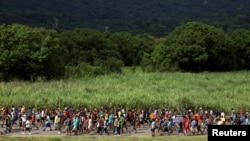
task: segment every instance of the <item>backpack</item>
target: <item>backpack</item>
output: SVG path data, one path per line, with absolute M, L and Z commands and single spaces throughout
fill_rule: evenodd
M 17 119 L 19 114 L 19 113 L 16 109 L 14 112 L 14 119 Z
M 9 126 L 10 124 L 10 120 L 9 115 L 6 119 L 6 126 Z
M 83 110 L 80 111 L 80 116 L 82 116 L 82 117 L 86 115 L 85 111 Z
M 118 127 L 122 127 L 123 121 L 120 119 L 118 122 L 117 128 Z

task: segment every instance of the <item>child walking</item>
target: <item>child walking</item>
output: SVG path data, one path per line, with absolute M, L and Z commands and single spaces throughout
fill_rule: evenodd
M 50 131 L 52 131 L 51 124 L 50 117 L 51 116 L 47 115 L 45 121 L 45 128 L 42 130 L 45 131 L 48 126 L 50 129 Z
M 29 134 L 31 134 L 31 123 L 32 125 L 31 117 L 29 116 L 26 121 L 25 123 L 25 127 L 23 135 L 24 133 L 25 135 L 28 130 Z
M 155 135 L 156 123 L 154 118 L 151 123 L 151 129 L 152 135 L 154 138 Z

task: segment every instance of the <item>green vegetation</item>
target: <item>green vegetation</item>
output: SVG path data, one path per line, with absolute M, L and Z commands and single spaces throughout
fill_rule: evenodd
M 62 63 L 62 59 L 60 55 L 60 48 L 59 44 L 60 42 L 59 37 L 57 32 L 53 30 L 48 30 L 44 28 L 32 28 L 27 26 L 16 24 L 11 25 L 0 25 L 0 38 L 1 42 L 0 47 L 0 79 L 9 80 L 15 78 L 23 80 L 35 80 L 39 77 L 43 76 L 49 79 L 64 75 L 64 64 Z
M 89 1 L 77 0 L 73 2 L 66 0 L 55 1 L 49 0 L 34 0 L 30 1 L 2 0 L 0 4 L 0 63 L 0 106 L 17 107 L 23 105 L 41 108 L 45 106 L 52 108 L 65 105 L 77 108 L 84 105 L 89 109 L 96 107 L 113 109 L 118 107 L 131 108 L 168 108 L 180 112 L 182 107 L 198 109 L 200 106 L 206 109 L 221 110 L 228 114 L 232 108 L 250 110 L 249 96 L 250 84 L 249 78 L 250 72 L 250 42 L 249 1 L 243 0 L 229 0 L 223 1 L 213 0 L 196 2 L 198 0 L 164 1 L 150 1 L 146 0 L 136 1 L 113 0 L 108 1 L 94 0 Z M 191 140 L 204 141 L 206 137 L 180 137 L 160 138 L 119 138 L 119 140 L 157 140 L 187 141 Z M 92 138 L 35 138 L 39 140 L 59 141 L 68 140 L 92 140 Z M 34 138 L 13 138 L 0 138 L 0 140 L 34 140 Z M 93 138 L 93 140 L 117 140 L 117 138 Z
M 228 32 L 220 28 L 199 22 L 188 22 L 178 26 L 171 32 L 167 36 L 159 38 L 148 34 L 133 34 L 129 32 L 111 32 L 107 30 L 103 32 L 96 30 L 84 28 L 78 28 L 62 32 L 57 30 L 38 27 L 32 27 L 20 24 L 0 25 L 0 104 L 8 106 L 19 106 L 23 104 L 40 108 L 47 106 L 51 108 L 58 106 L 68 105 L 76 108 L 85 104 L 88 108 L 101 107 L 111 108 L 124 107 L 130 108 L 134 107 L 139 108 L 143 107 L 148 108 L 170 108 L 179 112 L 182 106 L 196 108 L 201 107 L 221 110 L 228 112 L 233 106 L 235 109 L 242 108 L 249 111 L 249 102 L 250 98 L 248 94 L 250 88 L 248 78 L 250 67 L 249 63 L 250 59 L 250 31 L 246 29 L 238 29 Z M 140 73 L 137 73 L 139 68 Z
M 175 110 L 180 111 L 182 106 L 196 108 L 202 107 L 217 110 L 222 110 L 228 113 L 230 112 L 231 108 L 249 110 L 250 106 L 250 96 L 249 98 L 250 83 L 249 79 L 250 72 L 245 71 L 239 72 L 213 73 L 182 73 L 178 72 L 172 73 L 129 73 L 127 69 L 125 74 L 113 74 L 94 77 L 87 77 L 83 78 L 57 81 L 56 80 L 36 82 L 20 82 L 22 81 L 4 82 L 0 82 L 0 89 L 1 105 L 12 106 L 10 105 L 20 106 L 24 104 L 28 106 L 34 106 L 38 108 L 41 108 L 45 106 L 52 108 L 65 105 L 77 108 L 80 106 L 85 105 L 89 109 L 96 107 L 103 107 L 113 109 L 119 107 L 124 107 L 129 108 L 133 107 L 140 108 L 169 108 Z
M 250 42 L 250 32 L 245 29 L 238 29 L 228 34 L 218 28 L 199 22 L 189 22 L 175 28 L 168 36 L 159 39 L 155 37 L 146 34 L 140 35 L 134 35 L 128 32 L 100 32 L 96 30 L 88 29 L 77 29 L 66 31 L 59 33 L 52 29 L 38 28 L 34 28 L 18 24 L 6 25 L 0 25 L 0 40 L 2 41 L 0 45 L 0 81 L 26 80 L 27 81 L 64 79 L 91 76 L 105 75 L 115 73 L 121 73 L 121 68 L 125 66 L 135 68 L 140 66 L 144 72 L 169 72 L 173 71 L 192 72 L 202 72 L 206 71 L 213 72 L 221 72 L 245 70 L 250 70 L 250 65 L 246 62 L 250 62 L 249 54 Z
M 159 49 L 155 49 L 153 53 L 153 57 L 156 63 L 157 68 L 163 71 L 172 70 L 179 70 L 196 72 L 205 71 L 203 70 L 212 71 L 224 71 L 233 70 L 237 69 L 236 64 L 235 48 L 233 46 L 232 40 L 228 37 L 226 33 L 219 29 L 205 24 L 195 22 L 191 22 L 178 27 L 167 36 L 164 46 L 159 46 Z
M 192 21 L 199 21 L 221 28 L 226 31 L 231 31 L 238 28 L 243 28 L 250 29 L 249 19 L 250 7 L 249 9 L 250 1 L 246 0 L 187 0 L 165 0 L 161 1 L 137 0 L 130 1 L 124 0 L 110 0 L 106 1 L 102 0 L 76 0 L 72 1 L 66 0 L 43 0 L 42 2 L 39 0 L 32 0 L 28 1 L 22 0 L 1 0 L 0 5 L 0 24 L 4 23 L 8 24 L 13 23 L 18 23 L 33 26 L 40 26 L 50 28 L 58 27 L 61 30 L 70 30 L 76 28 L 86 28 L 97 29 L 101 31 L 108 30 L 112 32 L 128 31 L 134 34 L 140 34 L 147 33 L 156 36 L 165 36 L 170 32 L 178 25 Z M 58 21 L 57 27 L 55 17 Z

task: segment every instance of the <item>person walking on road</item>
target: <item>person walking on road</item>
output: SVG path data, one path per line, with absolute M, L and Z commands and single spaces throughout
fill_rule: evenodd
M 38 127 L 35 113 L 32 113 L 31 120 L 33 126 L 37 128 L 38 131 L 39 127 Z
M 49 113 L 46 117 L 45 122 L 45 128 L 43 130 L 44 132 L 46 129 L 46 128 L 50 128 L 50 131 L 52 131 L 51 123 Z
M 71 136 L 71 132 L 72 122 L 71 118 L 68 116 L 64 124 L 65 124 L 65 127 L 66 135 Z
M 27 130 L 28 131 L 30 135 L 31 133 L 31 124 L 32 126 L 31 118 L 29 115 L 25 123 L 25 128 L 23 133 L 21 134 L 26 134 Z
M 151 129 L 152 135 L 154 138 L 155 135 L 156 123 L 154 118 L 151 123 Z

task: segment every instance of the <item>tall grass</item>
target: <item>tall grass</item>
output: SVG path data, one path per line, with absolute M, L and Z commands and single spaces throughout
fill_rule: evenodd
M 250 108 L 250 97 L 249 93 L 250 89 L 250 72 L 244 71 L 240 72 L 214 73 L 182 73 L 178 72 L 174 73 L 136 73 L 116 74 L 93 77 L 56 81 L 42 82 L 19 82 L 17 81 L 5 83 L 6 82 L 0 82 L 0 103 L 10 107 L 11 105 L 18 106 L 24 104 L 28 106 L 36 106 L 37 108 L 41 108 L 45 106 L 50 107 L 61 106 L 65 105 L 69 106 L 78 107 L 85 104 L 88 108 L 101 107 L 106 107 L 110 108 L 119 107 L 134 107 L 139 108 L 143 107 L 148 108 L 167 108 L 180 111 L 182 106 L 189 108 L 189 107 L 198 109 L 200 107 L 217 110 L 222 110 L 226 112 L 230 112 L 231 108 L 249 110 Z

